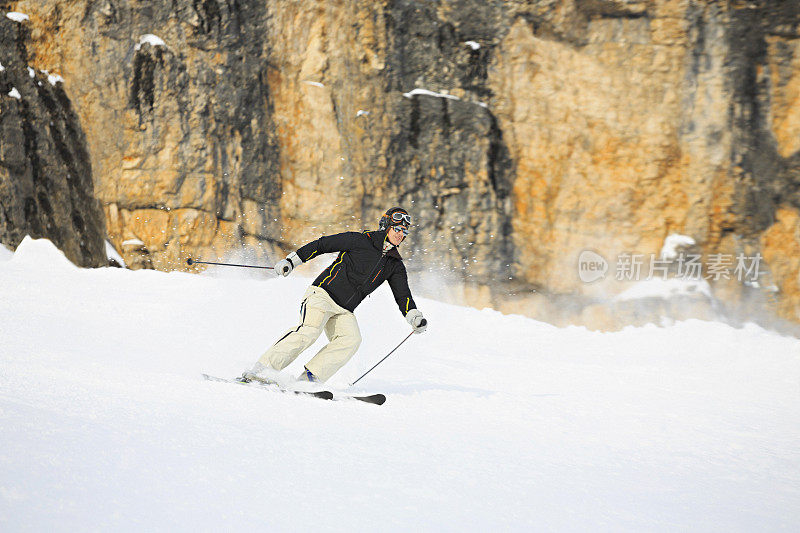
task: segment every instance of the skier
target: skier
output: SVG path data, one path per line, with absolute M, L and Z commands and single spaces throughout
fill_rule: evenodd
M 298 265 L 325 253 L 339 252 L 335 261 L 319 275 L 305 293 L 300 308 L 300 324 L 288 332 L 261 356 L 250 372 L 245 372 L 240 380 L 246 382 L 253 380 L 269 383 L 278 383 L 280 371 L 289 365 L 325 331 L 329 341 L 306 365 L 298 381 L 325 382 L 341 368 L 356 352 L 362 340 L 353 310 L 384 281 L 388 281 L 398 306 L 415 333 L 423 333 L 427 327 L 427 322 L 415 304 L 408 286 L 407 273 L 397 248 L 409 233 L 411 218 L 405 209 L 393 206 L 380 218 L 378 231 L 347 232 L 321 237 L 303 246 L 275 265 L 275 273 L 286 277 Z

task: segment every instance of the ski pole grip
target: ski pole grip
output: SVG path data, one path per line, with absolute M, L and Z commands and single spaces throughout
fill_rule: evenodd
M 427 325 L 427 320 L 423 318 L 421 322 L 420 323 L 420 327 L 423 327 Z

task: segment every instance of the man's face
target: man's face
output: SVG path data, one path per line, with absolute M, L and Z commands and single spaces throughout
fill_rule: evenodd
M 398 225 L 390 227 L 388 231 L 388 238 L 391 243 L 395 246 L 397 246 L 404 240 L 405 236 L 403 232 L 403 227 Z

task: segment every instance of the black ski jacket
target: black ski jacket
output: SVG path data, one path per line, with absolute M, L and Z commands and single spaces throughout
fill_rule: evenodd
M 338 305 L 352 312 L 364 299 L 387 279 L 395 299 L 404 317 L 412 309 L 416 309 L 408 284 L 407 273 L 399 253 L 395 247 L 383 254 L 383 244 L 387 237 L 387 229 L 377 231 L 347 232 L 321 237 L 303 246 L 295 252 L 304 263 L 324 253 L 339 252 L 336 260 L 317 277 L 313 284 L 324 289 Z

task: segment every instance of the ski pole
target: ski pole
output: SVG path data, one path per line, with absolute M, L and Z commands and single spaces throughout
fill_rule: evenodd
M 381 363 L 393 353 L 405 342 L 409 339 L 414 332 L 413 331 L 390 352 L 371 368 L 360 377 L 350 384 L 350 386 L 353 386 Z
M 188 257 L 187 262 L 188 265 L 199 264 L 206 264 L 226 266 L 239 267 L 249 268 L 266 269 L 273 269 L 275 267 L 250 265 L 236 264 L 217 262 L 200 261 L 189 258 Z

